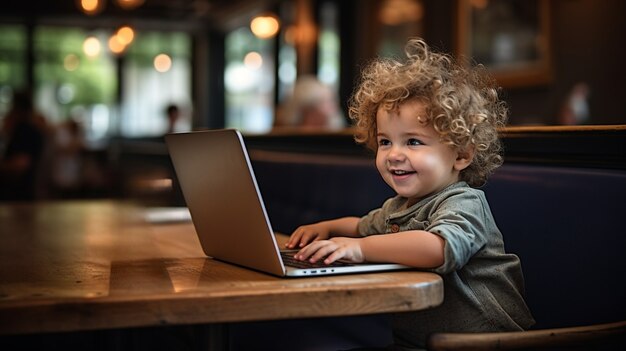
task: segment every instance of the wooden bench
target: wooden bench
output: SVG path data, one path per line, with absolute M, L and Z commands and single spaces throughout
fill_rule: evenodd
M 626 244 L 626 232 L 623 219 L 626 207 L 626 129 L 603 131 L 589 128 L 583 131 L 563 129 L 530 133 L 523 128 L 520 133 L 510 132 L 505 142 L 507 149 L 506 161 L 483 187 L 497 222 L 503 234 L 507 251 L 515 253 L 521 258 L 526 284 L 526 300 L 537 322 L 533 329 L 572 327 L 626 320 L 626 262 L 622 257 Z M 324 141 L 323 136 L 299 143 L 296 138 L 273 140 L 252 138 L 250 153 L 257 179 L 275 230 L 288 233 L 301 224 L 347 215 L 363 215 L 394 194 L 380 178 L 371 156 L 353 149 L 346 151 L 350 136 L 328 138 L 328 148 L 320 147 Z M 283 147 L 267 147 L 285 142 Z

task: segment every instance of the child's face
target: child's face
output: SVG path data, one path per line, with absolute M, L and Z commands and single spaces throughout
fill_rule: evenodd
M 438 191 L 459 180 L 459 172 L 469 164 L 466 159 L 459 157 L 458 153 L 450 146 L 442 143 L 431 123 L 423 124 L 418 121 L 418 115 L 425 119 L 427 112 L 423 103 L 417 100 L 410 100 L 401 104 L 398 109 L 390 111 L 379 108 L 376 118 L 377 124 L 377 141 L 378 145 L 376 163 L 378 170 L 387 184 L 393 188 L 398 195 L 408 198 L 410 206 L 428 195 Z

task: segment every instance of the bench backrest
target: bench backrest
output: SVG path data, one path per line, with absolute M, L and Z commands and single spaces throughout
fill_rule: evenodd
M 626 231 L 622 217 L 626 217 L 626 172 L 621 170 L 607 170 L 513 164 L 504 164 L 490 179 L 487 185 L 483 187 L 497 222 L 504 236 L 507 250 L 520 256 L 525 276 L 527 301 L 537 320 L 537 328 L 570 326 L 626 320 L 626 259 Z M 255 173 L 275 231 L 289 233 L 299 225 L 339 216 L 352 215 L 360 216 L 377 207 L 394 192 L 380 178 L 372 160 L 357 157 L 253 152 L 252 157 Z
M 484 188 L 493 213 L 504 236 L 507 250 L 521 257 L 526 283 L 527 301 L 537 320 L 537 327 L 559 327 L 608 322 L 626 319 L 626 261 L 623 256 L 626 249 L 626 230 L 624 224 L 626 193 L 626 171 L 528 165 L 505 165 L 494 174 Z

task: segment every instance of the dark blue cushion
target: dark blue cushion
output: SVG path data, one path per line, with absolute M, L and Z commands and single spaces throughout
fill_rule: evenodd
M 385 199 L 391 197 L 394 193 L 383 181 L 375 167 L 373 160 L 361 159 L 349 159 L 319 156 L 321 157 L 304 157 L 300 162 L 286 162 L 263 159 L 253 159 L 252 164 L 263 199 L 274 230 L 279 232 L 290 233 L 300 225 L 343 216 L 361 216 L 382 204 Z
M 507 164 L 498 169 L 483 188 L 486 194 L 497 223 L 503 234 L 507 251 L 515 253 L 521 258 L 526 282 L 526 299 L 537 321 L 537 328 L 560 327 L 626 320 L 626 259 L 626 230 L 623 223 L 626 194 L 626 172 L 622 170 L 610 170 L 516 164 Z M 377 207 L 394 194 L 381 178 L 371 160 L 355 157 L 311 155 L 284 158 L 253 158 L 254 169 L 274 230 L 290 234 L 299 225 L 347 215 L 360 216 Z
M 521 258 L 526 282 L 527 301 L 537 320 L 537 327 L 569 326 L 613 321 L 626 319 L 626 262 L 622 256 L 626 247 L 626 231 L 623 220 L 626 195 L 626 172 L 619 170 L 606 170 L 526 165 L 505 165 L 494 174 L 484 188 L 493 213 L 504 237 L 507 251 L 518 254 Z

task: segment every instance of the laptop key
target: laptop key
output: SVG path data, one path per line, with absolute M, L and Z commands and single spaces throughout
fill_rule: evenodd
M 352 265 L 352 264 L 345 262 L 340 261 L 336 261 L 330 264 L 324 264 L 322 259 L 316 263 L 312 263 L 308 261 L 304 261 L 298 260 L 293 257 L 293 252 L 281 252 L 281 256 L 284 264 L 290 266 L 298 268 L 314 268 L 337 267 L 343 267 Z

